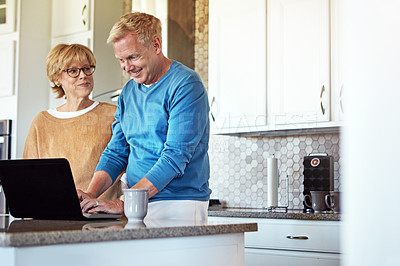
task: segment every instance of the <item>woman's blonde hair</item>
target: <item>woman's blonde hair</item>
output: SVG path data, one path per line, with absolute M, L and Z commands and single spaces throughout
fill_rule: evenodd
M 57 98 L 62 98 L 65 94 L 64 90 L 60 84 L 56 84 L 56 82 L 62 74 L 63 70 L 67 68 L 72 62 L 81 63 L 87 60 L 89 64 L 95 66 L 96 62 L 95 57 L 92 51 L 87 47 L 83 45 L 77 44 L 69 44 L 71 45 L 63 44 L 59 44 L 51 49 L 46 59 L 47 73 L 49 80 L 53 83 L 52 88 L 53 92 L 57 93 Z
M 143 45 L 148 48 L 150 47 L 153 41 L 154 37 L 158 36 L 161 42 L 162 36 L 161 37 L 162 31 L 161 21 L 157 18 L 149 14 L 137 12 L 129 13 L 122 16 L 120 18 L 113 26 L 111 30 L 108 38 L 106 43 L 113 43 L 124 37 L 128 32 L 134 33 L 137 37 L 138 41 Z

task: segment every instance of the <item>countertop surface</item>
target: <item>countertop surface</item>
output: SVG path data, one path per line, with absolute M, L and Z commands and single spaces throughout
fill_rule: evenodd
M 269 211 L 264 208 L 243 208 L 221 207 L 217 207 L 210 206 L 208 213 L 209 216 L 222 217 L 251 218 L 255 218 L 278 219 L 287 219 L 308 220 L 331 221 L 341 221 L 341 216 L 337 213 L 305 213 L 301 210 L 289 210 L 286 212 L 283 210 L 279 210 Z
M 101 221 L 68 221 L 46 220 L 14 220 L 4 215 L 0 217 L 0 247 L 16 247 L 35 246 L 92 242 L 162 238 L 209 235 L 240 233 L 257 231 L 257 223 L 240 223 L 214 222 L 195 223 L 191 221 L 167 220 L 146 220 L 136 223 L 129 223 L 125 220 Z

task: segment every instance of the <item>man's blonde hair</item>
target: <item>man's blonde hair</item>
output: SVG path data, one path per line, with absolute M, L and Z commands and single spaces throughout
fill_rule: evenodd
M 113 43 L 124 37 L 128 33 L 134 33 L 137 37 L 138 41 L 143 45 L 148 48 L 150 47 L 153 41 L 154 37 L 158 36 L 161 40 L 161 36 L 162 30 L 161 21 L 157 18 L 149 14 L 138 12 L 130 13 L 121 16 L 120 18 L 114 25 L 111 30 L 108 38 L 106 43 Z

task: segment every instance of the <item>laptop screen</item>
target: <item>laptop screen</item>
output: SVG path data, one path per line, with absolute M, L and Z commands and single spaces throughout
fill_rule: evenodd
M 60 158 L 55 159 L 40 159 L 18 160 L 10 160 L 0 161 L 0 177 L 11 215 L 17 218 L 55 219 L 70 220 L 80 220 L 84 219 L 82 213 L 74 182 L 69 163 L 66 159 Z

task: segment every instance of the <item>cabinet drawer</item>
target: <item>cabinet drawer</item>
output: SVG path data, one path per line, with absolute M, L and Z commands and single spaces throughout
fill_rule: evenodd
M 309 251 L 337 253 L 340 253 L 339 239 L 340 235 L 340 226 L 341 222 L 337 221 L 317 221 L 295 220 L 273 219 L 232 218 L 220 217 L 209 217 L 210 220 L 221 220 L 241 222 L 258 222 L 258 231 L 245 233 L 245 248 L 258 248 L 284 250 Z
M 317 252 L 311 252 L 293 251 L 279 250 L 259 249 L 245 248 L 245 266 L 262 266 L 266 265 L 281 266 L 287 266 L 291 265 L 302 266 L 340 266 L 340 254 L 327 253 Z
M 340 253 L 339 241 L 340 229 L 340 222 L 324 221 L 308 221 L 286 220 L 257 219 L 258 227 L 258 232 L 250 233 L 246 233 L 245 246 L 248 247 L 278 249 L 293 250 L 316 251 Z

